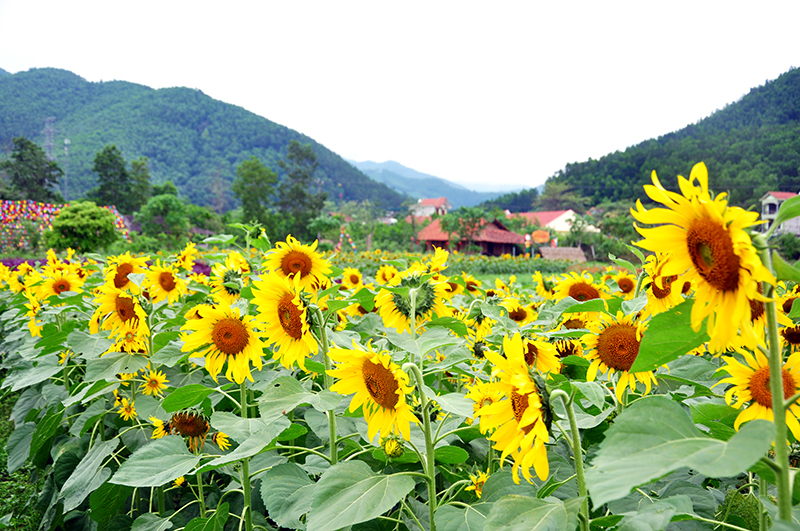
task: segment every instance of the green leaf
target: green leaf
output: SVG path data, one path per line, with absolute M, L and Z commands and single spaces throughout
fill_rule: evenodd
M 102 466 L 104 462 L 116 449 L 121 442 L 117 437 L 111 440 L 95 444 L 83 458 L 62 487 L 61 494 L 64 500 L 64 513 L 77 508 L 85 498 L 103 484 L 111 475 L 111 470 Z
M 230 453 L 217 458 L 203 465 L 198 472 L 204 472 L 218 468 L 232 462 L 256 455 L 263 451 L 273 448 L 272 443 L 283 428 L 289 425 L 288 419 L 284 419 L 283 422 L 276 422 L 272 424 L 264 431 L 258 433 L 242 442 L 237 448 Z
M 136 487 L 160 486 L 179 477 L 189 473 L 200 461 L 200 457 L 194 455 L 189 452 L 182 437 L 175 435 L 169 435 L 149 443 L 134 452 L 120 467 L 111 480 L 111 483 Z
M 117 374 L 124 373 L 133 373 L 147 366 L 148 360 L 145 356 L 121 352 L 113 352 L 104 355 L 103 357 L 87 360 L 86 365 L 86 372 L 84 381 L 89 382 L 93 382 L 99 380 L 114 380 Z
M 784 201 L 780 206 L 775 219 L 772 225 L 777 228 L 781 223 L 794 218 L 800 216 L 800 196 L 795 196 Z
M 281 442 L 291 441 L 300 437 L 308 433 L 308 429 L 304 426 L 300 424 L 293 423 L 278 435 L 277 440 Z
M 636 247 L 626 244 L 624 244 L 640 261 L 643 266 L 645 262 L 645 257 L 641 250 Z
M 709 428 L 711 437 L 726 441 L 735 435 L 736 431 L 733 427 L 736 418 L 741 411 L 724 403 L 708 403 L 691 404 L 690 409 L 692 420 L 695 424 L 700 424 Z
M 429 328 L 434 327 L 443 327 L 451 330 L 461 337 L 466 336 L 468 333 L 467 325 L 461 320 L 451 317 L 440 317 L 426 322 L 425 326 Z
M 243 442 L 255 434 L 265 431 L 268 427 L 267 422 L 260 418 L 250 419 L 243 419 L 232 413 L 228 412 L 214 412 L 211 417 L 210 422 L 215 429 L 224 433 L 238 442 Z
M 572 381 L 571 385 L 575 386 L 582 395 L 591 403 L 600 409 L 604 409 L 606 393 L 601 385 L 595 382 L 588 382 Z
M 90 494 L 90 509 L 89 516 L 100 525 L 100 529 L 108 524 L 124 507 L 133 490 L 133 487 L 104 483 L 101 487 Z
M 745 424 L 739 432 L 727 442 L 712 439 L 700 432 L 680 405 L 663 396 L 654 396 L 637 400 L 615 419 L 614 423 L 605 433 L 605 437 L 586 475 L 588 489 L 595 506 L 624 497 L 634 488 L 649 483 L 683 467 L 692 468 L 709 477 L 730 477 L 745 471 L 769 449 L 774 438 L 774 424 L 759 419 Z
M 444 446 L 435 449 L 434 454 L 435 460 L 441 463 L 450 464 L 458 464 L 466 462 L 468 460 L 469 456 L 468 452 L 460 447 L 452 446 Z
M 168 413 L 174 412 L 200 403 L 214 391 L 212 389 L 201 384 L 191 384 L 182 387 L 170 393 L 164 400 L 162 404 L 163 409 Z
M 442 505 L 436 512 L 434 518 L 437 531 L 476 531 L 484 529 L 484 523 L 492 507 L 491 503 L 478 502 L 478 503 L 468 505 L 463 508 L 450 505 Z
M 87 360 L 97 358 L 106 351 L 113 345 L 112 341 L 100 334 L 90 334 L 81 330 L 74 330 L 68 334 L 67 345 L 77 356 Z
M 131 528 L 131 531 L 164 531 L 173 527 L 172 522 L 167 518 L 162 518 L 153 513 L 145 513 L 136 518 Z
M 366 288 L 362 288 L 352 297 L 358 300 L 361 307 L 363 308 L 368 312 L 372 312 L 374 308 L 374 302 L 375 294 Z
M 609 252 L 608 256 L 611 261 L 621 267 L 629 270 L 633 275 L 638 275 L 636 268 L 630 261 L 616 257 L 616 256 L 610 253 Z
M 56 357 L 40 359 L 36 362 L 36 366 L 28 369 L 20 370 L 16 370 L 7 376 L 3 382 L 2 388 L 11 387 L 11 391 L 17 391 L 44 381 L 57 374 L 63 371 L 63 366 L 59 365 Z
M 297 380 L 290 376 L 281 376 L 271 382 L 259 400 L 259 408 L 263 419 L 269 423 L 291 411 L 300 404 L 307 403 L 319 411 L 323 412 L 337 407 L 342 399 L 341 395 L 326 391 L 318 393 L 310 392 L 303 388 Z
M 501 499 L 492 505 L 485 523 L 484 531 L 549 531 L 575 529 L 576 514 L 571 514 L 564 502 L 551 502 L 524 496 L 509 496 Z
M 675 514 L 689 514 L 693 513 L 691 500 L 687 496 L 679 495 L 667 499 L 659 500 L 642 508 L 634 514 L 628 515 L 621 521 L 618 531 L 660 531 L 665 529 Z
M 279 526 L 291 529 L 304 529 L 305 525 L 300 522 L 299 518 L 311 509 L 315 483 L 310 480 L 306 472 L 300 467 L 293 463 L 287 463 L 275 467 L 263 475 L 261 486 L 261 494 L 266 508 L 270 516 Z
M 151 361 L 156 365 L 164 365 L 168 367 L 174 367 L 183 357 L 188 357 L 189 353 L 182 351 L 183 341 L 177 340 L 170 342 L 155 352 L 151 358 Z
M 789 280 L 800 284 L 800 269 L 799 269 L 788 263 L 774 250 L 772 254 L 773 264 L 773 268 L 777 280 Z
M 606 305 L 604 301 L 598 298 L 576 303 L 567 307 L 567 308 L 562 311 L 562 314 L 585 312 L 606 312 Z
M 189 522 L 184 529 L 184 531 L 223 531 L 225 523 L 226 523 L 229 517 L 229 504 L 226 502 L 219 505 L 212 516 L 207 518 L 198 517 Z
M 425 395 L 431 400 L 436 401 L 443 410 L 459 416 L 470 417 L 473 415 L 473 401 L 465 397 L 465 394 L 457 393 L 451 393 L 439 396 L 428 386 L 423 385 L 422 389 Z
M 14 430 L 8 438 L 6 443 L 7 459 L 7 468 L 9 473 L 12 473 L 19 469 L 27 460 L 30 454 L 31 443 L 33 438 L 33 434 L 36 428 L 36 424 L 32 422 L 26 422 Z
M 630 371 L 634 373 L 654 370 L 660 366 L 674 360 L 701 345 L 709 339 L 705 329 L 705 323 L 702 324 L 698 332 L 694 332 L 691 325 L 691 313 L 694 300 L 689 299 L 667 311 L 653 317 L 643 335 L 638 355 Z
M 59 404 L 59 406 L 50 409 L 41 420 L 38 421 L 31 444 L 31 450 L 30 455 L 35 456 L 46 442 L 53 436 L 61 423 L 63 419 L 64 410 L 64 406 Z
M 414 488 L 415 482 L 411 477 L 403 475 L 375 475 L 367 464 L 361 461 L 350 461 L 335 465 L 325 471 L 314 489 L 312 508 L 308 514 L 307 525 L 308 531 L 334 531 L 347 526 L 374 519 L 391 509 Z
M 624 315 L 635 315 L 640 311 L 647 305 L 648 301 L 647 297 L 647 293 L 643 290 L 640 295 L 633 299 L 623 301 L 621 305 L 621 309 Z

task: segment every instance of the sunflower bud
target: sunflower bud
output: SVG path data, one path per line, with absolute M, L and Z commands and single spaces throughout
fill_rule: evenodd
M 402 439 L 393 435 L 384 438 L 381 442 L 381 445 L 384 452 L 388 458 L 393 459 L 401 457 L 405 451 Z

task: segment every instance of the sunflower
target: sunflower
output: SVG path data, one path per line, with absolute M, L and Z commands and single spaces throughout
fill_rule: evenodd
M 543 300 L 552 300 L 555 296 L 555 288 L 556 284 L 552 277 L 544 278 L 541 271 L 536 271 L 532 276 L 534 283 L 534 289 L 536 294 Z
M 514 459 L 513 473 L 514 481 L 518 484 L 520 468 L 526 480 L 533 482 L 529 468 L 533 467 L 537 475 L 543 482 L 549 476 L 549 467 L 545 444 L 549 439 L 548 425 L 549 413 L 544 407 L 542 398 L 536 384 L 531 378 L 524 356 L 522 340 L 519 334 L 515 334 L 512 338 L 504 337 L 503 346 L 505 357 L 487 351 L 486 356 L 494 366 L 492 373 L 499 380 L 490 384 L 498 389 L 504 396 L 503 400 L 481 407 L 476 414 L 480 419 L 480 429 L 494 432 L 487 438 L 494 442 L 494 448 L 502 452 L 500 463 L 502 464 L 509 455 Z
M 768 360 L 759 350 L 754 353 L 743 352 L 744 364 L 732 357 L 723 358 L 726 364 L 718 370 L 727 372 L 731 376 L 719 382 L 733 385 L 725 393 L 726 402 L 736 408 L 741 409 L 747 402 L 751 403 L 737 416 L 733 427 L 738 430 L 742 423 L 755 419 L 763 419 L 773 422 L 774 418 L 772 407 L 772 396 L 770 388 L 770 376 Z M 800 353 L 792 353 L 782 366 L 783 391 L 785 400 L 800 392 Z M 800 440 L 800 424 L 797 419 L 800 414 L 800 406 L 795 402 L 786 411 L 786 424 L 796 439 Z
M 447 299 L 450 300 L 456 295 L 463 293 L 465 291 L 465 287 L 459 283 L 451 280 L 447 277 L 442 276 L 441 281 L 445 282 L 445 291 Z
M 23 306 L 29 310 L 25 314 L 29 319 L 28 327 L 32 337 L 41 337 L 41 331 L 43 327 L 42 321 L 36 319 L 41 309 L 41 304 L 37 298 L 25 290 L 24 295 L 28 302 Z
M 145 336 L 149 335 L 145 313 L 135 296 L 121 289 L 106 284 L 98 289 L 95 301 L 98 305 L 90 324 L 90 333 L 97 333 L 98 329 L 111 330 L 110 337 L 124 336 L 129 332 L 133 332 L 138 335 Z
M 564 275 L 554 288 L 554 299 L 562 299 L 569 296 L 579 302 L 583 302 L 599 298 L 606 299 L 610 297 L 603 285 L 594 281 L 588 273 L 577 274 L 575 271 Z
M 223 263 L 216 263 L 213 267 L 209 284 L 212 289 L 212 295 L 222 301 L 232 305 L 238 298 L 242 288 L 249 283 L 249 279 L 250 267 L 245 258 L 238 252 L 232 250 L 226 257 Z
M 629 300 L 633 298 L 638 278 L 626 270 L 620 270 L 614 274 L 612 274 L 610 278 L 615 282 L 620 291 L 620 296 L 624 299 Z
M 481 499 L 482 489 L 489 477 L 488 470 L 487 473 L 479 470 L 477 475 L 468 474 L 473 484 L 465 488 L 465 490 L 470 491 L 474 491 L 478 499 Z
M 290 371 L 296 362 L 305 371 L 305 358 L 317 352 L 318 345 L 310 329 L 309 315 L 305 302 L 301 299 L 299 291 L 299 278 L 287 278 L 271 272 L 264 280 L 254 281 L 253 302 L 258 308 L 258 321 L 264 323 L 264 333 L 267 338 L 266 343 L 271 346 L 278 345 L 272 357 L 279 360 Z
M 651 371 L 633 373 L 629 372 L 638 355 L 644 327 L 642 323 L 636 322 L 633 316 L 624 316 L 618 311 L 616 318 L 603 313 L 598 320 L 589 323 L 589 329 L 593 332 L 585 335 L 580 339 L 588 346 L 584 357 L 591 362 L 587 372 L 587 381 L 594 381 L 597 377 L 598 370 L 608 375 L 610 380 L 615 371 L 620 373 L 619 379 L 616 385 L 616 397 L 621 403 L 624 390 L 628 387 L 635 392 L 637 380 L 646 386 L 645 394 L 650 392 L 652 383 L 656 382 L 655 377 Z
M 554 342 L 554 347 L 555 347 L 557 356 L 561 359 L 572 355 L 580 357 L 584 357 L 584 352 L 582 342 L 576 339 L 565 338 L 563 339 L 559 339 Z
M 491 383 L 478 381 L 472 385 L 467 385 L 467 393 L 464 397 L 473 400 L 473 413 L 476 414 L 481 408 L 498 402 L 503 399 L 504 395 L 501 389 L 497 386 Z M 485 433 L 486 430 L 482 428 L 480 433 Z
M 684 301 L 681 291 L 682 282 L 678 281 L 678 275 L 663 275 L 664 267 L 669 263 L 669 256 L 657 252 L 655 255 L 648 256 L 644 265 L 645 272 L 647 273 L 649 282 L 646 289 L 646 293 L 649 303 L 645 306 L 643 316 L 653 316 L 666 311 Z
M 178 268 L 188 271 L 192 271 L 194 266 L 195 260 L 199 253 L 194 242 L 189 242 L 185 248 L 178 254 L 175 264 Z
M 494 325 L 497 322 L 481 315 L 481 319 L 469 319 L 464 321 L 467 326 L 468 332 L 466 346 L 472 354 L 477 360 L 481 360 L 485 358 L 485 352 L 491 348 L 486 341 L 487 336 L 491 334 Z
M 443 249 L 434 246 L 434 255 L 428 265 L 428 272 L 433 273 L 437 273 L 442 271 L 448 267 L 446 263 L 449 256 L 449 252 Z
M 198 411 L 190 409 L 173 414 L 169 422 L 170 433 L 179 435 L 187 440 L 187 444 L 190 451 L 195 452 L 202 449 L 210 427 L 208 421 L 204 415 Z
M 462 272 L 462 278 L 464 282 L 466 291 L 475 296 L 480 295 L 480 289 L 483 283 L 471 275 L 464 272 Z
M 345 289 L 352 290 L 356 290 L 362 285 L 363 281 L 363 277 L 359 270 L 355 268 L 350 267 L 346 267 L 343 271 L 342 276 L 342 285 Z
M 390 284 L 395 275 L 397 275 L 399 272 L 395 266 L 388 264 L 383 264 L 378 270 L 375 277 L 377 282 L 381 285 L 385 285 Z
M 317 245 L 316 241 L 311 245 L 303 245 L 296 239 L 289 234 L 285 242 L 278 242 L 275 247 L 267 256 L 264 267 L 284 278 L 298 276 L 299 286 L 311 292 L 328 287 L 330 283 L 328 276 L 332 271 L 327 261 L 316 251 Z
M 384 437 L 398 433 L 406 440 L 410 440 L 410 422 L 419 422 L 409 407 L 405 396 L 413 391 L 409 384 L 409 376 L 392 361 L 391 355 L 388 351 L 375 352 L 368 343 L 366 351 L 360 349 L 354 341 L 353 349 L 332 348 L 329 353 L 330 358 L 337 363 L 336 368 L 327 372 L 338 380 L 330 389 L 343 395 L 354 394 L 348 409 L 354 413 L 361 405 L 368 425 L 368 436 L 371 441 L 378 432 Z
M 447 309 L 444 304 L 445 294 L 445 283 L 432 281 L 432 279 L 423 280 L 425 277 L 410 269 L 395 277 L 396 286 L 416 289 L 415 312 L 415 326 L 419 327 L 424 322 L 432 319 L 434 313 L 440 316 L 447 316 Z M 395 328 L 399 334 L 404 331 L 411 332 L 411 303 L 410 298 L 383 288 L 375 298 L 375 303 L 386 327 Z
M 228 360 L 226 378 L 240 384 L 246 379 L 253 381 L 250 368 L 250 360 L 260 371 L 262 366 L 261 355 L 264 345 L 253 329 L 253 317 L 248 315 L 240 316 L 240 308 L 222 305 L 218 307 L 205 307 L 199 319 L 189 319 L 180 329 L 186 331 L 194 331 L 190 334 L 184 333 L 180 338 L 185 342 L 181 351 L 188 352 L 199 350 L 205 357 L 205 367 L 215 381 L 224 364 Z
M 119 335 L 119 336 L 113 345 L 109 348 L 107 352 L 122 352 L 143 354 L 147 354 L 148 343 L 148 339 L 146 335 L 137 330 L 130 329 Z
M 8 278 L 9 287 L 16 293 L 19 293 L 23 291 L 30 291 L 33 286 L 42 280 L 41 274 L 32 266 L 27 262 L 23 262 L 15 269 L 17 270 L 11 272 Z
M 680 275 L 680 282 L 689 281 L 696 290 L 691 316 L 692 326 L 696 332 L 707 317 L 707 330 L 713 343 L 725 345 L 731 341 L 739 329 L 748 337 L 752 334 L 748 300 L 765 299 L 757 293 L 757 284 L 761 282 L 775 283 L 774 277 L 762 264 L 746 230 L 758 223 L 758 213 L 727 205 L 724 193 L 714 198 L 709 195 L 707 170 L 702 162 L 694 166 L 688 180 L 679 175 L 678 180 L 682 195 L 664 189 L 653 171 L 652 184 L 644 187 L 648 197 L 668 207 L 645 210 L 639 200 L 631 213 L 638 222 L 649 224 L 663 224 L 654 228 L 635 227 L 644 238 L 636 245 L 655 252 L 670 252 L 671 258 L 662 271 L 665 276 Z
M 52 276 L 47 276 L 43 277 L 42 281 L 37 288 L 37 294 L 39 299 L 44 301 L 53 296 L 57 296 L 65 292 L 73 292 L 78 293 L 82 292 L 82 285 L 85 283 L 76 275 L 68 270 L 52 271 Z
M 794 353 L 800 351 L 800 325 L 783 327 L 780 331 L 781 341 L 784 347 L 789 349 L 791 353 Z
M 533 304 L 523 305 L 519 299 L 512 297 L 507 297 L 500 302 L 500 306 L 506 309 L 508 313 L 508 317 L 518 325 L 522 326 L 536 319 L 538 315 Z
M 215 432 L 212 436 L 212 442 L 218 446 L 222 451 L 226 451 L 231 446 L 229 441 L 229 437 L 225 433 L 221 432 Z
M 149 416 L 149 420 L 154 426 L 154 430 L 151 436 L 152 439 L 157 439 L 165 436 L 171 433 L 170 425 L 153 416 Z
M 523 352 L 525 361 L 528 366 L 535 369 L 542 374 L 555 373 L 559 373 L 561 369 L 561 363 L 555 347 L 553 344 L 531 338 L 523 338 Z
M 178 276 L 177 268 L 173 265 L 162 264 L 158 259 L 156 263 L 147 274 L 147 290 L 149 294 L 151 302 L 154 304 L 166 299 L 169 305 L 177 302 L 180 298 L 188 293 L 187 285 L 186 281 Z
M 120 410 L 119 414 L 121 418 L 126 421 L 130 420 L 137 415 L 134 405 L 134 401 L 128 402 L 128 398 L 122 398 L 120 405 Z
M 142 274 L 146 272 L 147 268 L 147 263 L 150 258 L 149 256 L 140 257 L 136 258 L 131 256 L 129 251 L 124 254 L 111 257 L 107 260 L 108 264 L 105 270 L 105 282 L 112 285 L 119 290 L 127 290 L 134 294 L 139 294 L 139 287 L 128 279 L 130 274 Z
M 163 391 L 168 386 L 164 385 L 169 382 L 164 373 L 160 371 L 156 372 L 151 370 L 144 383 L 141 384 L 139 388 L 144 394 L 149 395 L 161 396 Z

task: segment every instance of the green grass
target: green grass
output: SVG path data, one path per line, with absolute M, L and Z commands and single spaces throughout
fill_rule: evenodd
M 6 465 L 7 461 L 6 443 L 8 438 L 14 429 L 13 423 L 10 419 L 12 409 L 20 393 L 13 393 L 0 400 L 0 517 L 13 512 L 13 517 L 7 529 L 18 531 L 33 531 L 38 529 L 41 516 L 35 507 L 42 481 L 34 479 L 32 466 L 28 464 L 12 474 L 8 473 Z

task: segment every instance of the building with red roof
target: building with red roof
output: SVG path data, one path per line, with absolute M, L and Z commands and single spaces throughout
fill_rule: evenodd
M 781 204 L 787 200 L 797 196 L 798 194 L 791 192 L 769 191 L 761 197 L 760 201 L 762 205 L 761 219 L 767 222 L 763 224 L 761 230 L 766 232 L 773 223 L 776 217 Z M 793 218 L 783 223 L 776 229 L 775 233 L 777 234 L 789 232 L 800 236 L 800 218 Z
M 512 232 L 498 220 L 488 222 L 484 220 L 482 226 L 473 243 L 481 248 L 481 254 L 492 256 L 499 256 L 503 254 L 516 254 L 519 246 L 523 246 L 525 241 L 522 235 Z M 439 219 L 435 219 L 417 234 L 418 240 L 425 243 L 428 250 L 432 250 L 434 246 L 445 249 L 460 251 L 466 247 L 468 242 L 464 239 L 460 239 L 457 233 L 449 234 L 443 231 Z M 455 241 L 455 245 L 451 245 L 451 241 Z
M 507 218 L 525 218 L 532 225 L 540 226 L 540 227 L 551 230 L 557 233 L 569 233 L 573 222 L 578 216 L 576 212 L 570 208 L 566 210 L 548 211 L 534 212 L 506 213 Z M 594 227 L 589 225 L 585 230 L 589 232 L 600 232 Z
M 425 217 L 435 215 L 433 214 L 443 215 L 447 214 L 452 208 L 452 206 L 449 202 L 446 197 L 441 197 L 437 198 L 431 198 L 419 199 L 416 205 L 411 206 L 410 209 L 415 217 Z

